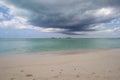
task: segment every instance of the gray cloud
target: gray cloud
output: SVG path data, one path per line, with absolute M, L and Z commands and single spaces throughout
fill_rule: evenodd
M 5 0 L 8 2 L 16 6 L 17 7 L 27 10 L 33 15 L 29 16 L 28 17 L 30 24 L 34 25 L 35 26 L 47 28 L 57 28 L 64 29 L 66 30 L 61 32 L 61 33 L 68 34 L 72 34 L 73 32 L 80 31 L 95 31 L 96 29 L 91 28 L 95 26 L 92 25 L 103 24 L 107 23 L 116 18 L 120 17 L 120 0 L 71 0 L 67 1 L 63 0 L 29 0 Z

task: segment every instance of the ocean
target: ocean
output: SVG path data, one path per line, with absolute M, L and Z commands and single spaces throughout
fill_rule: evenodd
M 38 52 L 51 51 L 66 50 L 70 50 L 85 49 L 100 49 L 115 48 L 120 48 L 120 39 L 118 38 L 79 38 L 63 39 L 52 39 L 48 38 L 50 39 L 46 38 L 33 38 L 31 39 L 0 39 L 0 54 L 5 53 L 28 53 L 32 52 L 30 53 Z

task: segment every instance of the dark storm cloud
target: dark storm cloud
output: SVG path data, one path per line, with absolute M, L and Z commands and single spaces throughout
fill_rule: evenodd
M 104 24 L 109 22 L 114 19 L 118 17 L 120 17 L 119 11 L 120 7 L 120 0 L 71 0 L 67 1 L 63 0 L 5 0 L 8 2 L 16 6 L 17 7 L 24 9 L 29 11 L 32 15 L 28 17 L 30 24 L 31 24 L 35 26 L 47 28 L 56 28 L 65 29 L 65 31 L 61 33 L 70 34 L 74 34 L 71 32 L 82 31 L 94 31 L 96 30 L 91 27 L 95 27 L 93 25 L 101 24 L 105 23 Z M 108 9 L 114 9 L 110 15 L 110 10 Z M 103 9 L 103 10 L 100 9 L 104 8 Z

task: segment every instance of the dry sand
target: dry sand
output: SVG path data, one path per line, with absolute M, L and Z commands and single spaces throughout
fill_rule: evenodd
M 3 56 L 0 57 L 0 80 L 120 80 L 120 49 L 102 49 L 100 50 L 92 50 L 84 51 L 79 50 L 71 51 L 64 51 L 46 52 L 47 53 L 46 54 L 50 53 L 53 54 L 57 54 L 62 53 L 62 55 L 46 55 L 41 56 L 41 53 L 33 54 L 23 54 L 25 55 L 16 54 L 7 56 L 9 55 Z M 45 52 L 43 53 L 44 55 L 45 53 Z M 65 55 L 68 54 L 70 55 Z M 73 53 L 75 54 L 72 54 Z

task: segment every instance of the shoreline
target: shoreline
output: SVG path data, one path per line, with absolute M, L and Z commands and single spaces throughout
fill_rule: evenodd
M 28 54 L 30 53 L 22 54 L 10 55 L 2 57 L 1 55 L 0 60 L 0 80 L 119 80 L 120 78 L 120 50 L 119 48 L 117 49 L 104 49 L 86 50 L 80 50 L 64 51 L 60 51 L 46 52 L 42 53 L 43 54 L 47 54 L 51 53 L 53 55 L 43 55 L 41 56 L 41 53 L 40 53 L 32 54 L 34 53 Z M 54 54 L 58 53 L 55 56 Z
M 60 56 L 65 55 L 63 56 L 68 55 L 75 55 L 80 54 L 84 54 L 88 53 L 86 54 L 97 53 L 95 52 L 100 53 L 112 51 L 120 51 L 120 48 L 101 48 L 99 49 L 83 49 L 69 50 L 60 50 L 50 51 L 36 52 L 31 52 L 17 53 L 0 53 L 0 58 L 15 58 L 13 57 L 17 58 L 21 58 L 25 57 L 23 58 L 32 57 L 39 57 L 52 56 Z

